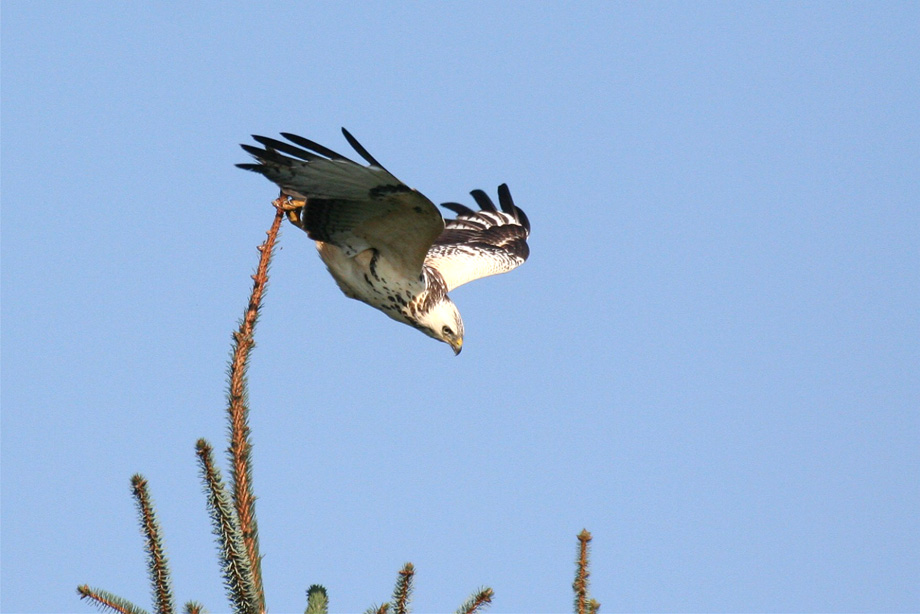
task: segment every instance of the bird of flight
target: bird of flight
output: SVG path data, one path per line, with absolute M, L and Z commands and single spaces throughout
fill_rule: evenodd
M 457 218 L 445 221 L 431 200 L 394 177 L 343 127 L 344 138 L 369 165 L 364 166 L 310 140 L 288 133 L 281 133 L 288 142 L 252 135 L 261 146 L 241 145 L 257 162 L 236 166 L 261 174 L 279 186 L 290 199 L 287 207 L 289 220 L 314 239 L 321 258 L 344 294 L 365 303 L 447 345 L 459 354 L 463 346 L 464 326 L 459 312 L 447 293 L 458 286 L 483 277 L 507 272 L 522 264 L 529 255 L 527 240 L 531 226 L 524 212 L 514 204 L 506 183 L 498 187 L 499 209 L 481 189 L 470 192 L 479 208 L 478 212 L 458 203 L 443 203 Z

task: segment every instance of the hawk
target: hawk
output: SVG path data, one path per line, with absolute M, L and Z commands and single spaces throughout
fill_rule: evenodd
M 485 192 L 476 189 L 470 193 L 479 208 L 478 212 L 458 203 L 448 202 L 441 205 L 457 215 L 445 222 L 436 206 L 420 192 L 407 186 L 383 167 L 346 129 L 341 129 L 347 141 L 369 165 L 365 166 L 307 139 L 287 132 L 280 135 L 289 142 L 253 135 L 259 146 L 241 145 L 257 162 L 237 166 L 263 175 L 281 188 L 283 194 L 289 197 L 288 218 L 315 241 L 320 256 L 344 295 L 369 305 L 449 346 L 459 355 L 463 345 L 464 329 L 460 313 L 447 293 L 458 286 L 483 277 L 507 272 L 521 265 L 528 258 L 529 221 L 523 211 L 514 204 L 507 184 L 498 186 L 499 209 Z

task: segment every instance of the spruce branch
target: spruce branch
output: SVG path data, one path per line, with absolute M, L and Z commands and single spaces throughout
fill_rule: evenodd
M 591 533 L 584 529 L 577 537 L 579 542 L 579 547 L 576 562 L 576 574 L 573 586 L 575 593 L 575 610 L 576 614 L 596 614 L 600 608 L 600 603 L 593 599 L 589 598 L 588 588 L 589 568 L 589 544 L 592 539 Z
M 491 588 L 486 587 L 474 594 L 457 610 L 456 614 L 475 614 L 484 610 L 491 602 L 494 592 Z
M 103 590 L 90 587 L 85 584 L 77 587 L 77 591 L 80 599 L 86 599 L 92 601 L 102 612 L 113 612 L 119 614 L 149 614 L 146 610 L 122 598 Z
M 141 474 L 135 474 L 131 479 L 132 494 L 135 499 L 138 511 L 141 528 L 145 538 L 145 550 L 148 556 L 148 573 L 151 581 L 155 610 L 158 614 L 173 614 L 175 610 L 175 605 L 172 593 L 170 573 L 161 535 L 161 531 L 149 493 L 147 480 Z
M 407 562 L 399 573 L 393 596 L 392 604 L 394 609 L 395 614 L 408 614 L 409 610 L 409 603 L 411 598 L 412 586 L 412 580 L 415 572 L 413 563 Z
M 185 614 L 206 614 L 207 611 L 201 603 L 192 601 L 190 601 L 185 604 Z
M 374 605 L 367 609 L 363 614 L 388 614 L 390 605 L 389 601 L 378 606 Z
M 238 330 L 233 336 L 232 356 L 229 368 L 228 415 L 230 431 L 230 446 L 228 452 L 230 458 L 233 499 L 243 540 L 251 567 L 251 575 L 258 601 L 258 612 L 266 612 L 266 607 L 261 572 L 261 562 L 255 508 L 255 497 L 252 484 L 252 468 L 250 430 L 248 422 L 248 390 L 246 378 L 250 353 L 254 345 L 254 329 L 258 318 L 261 302 L 268 280 L 268 269 L 284 212 L 281 206 L 289 200 L 285 197 L 280 197 L 273 202 L 276 209 L 275 216 L 264 243 L 259 246 L 260 258 L 256 273 L 252 276 L 253 286 L 247 308 Z
M 320 585 L 315 584 L 310 586 L 307 592 L 307 606 L 304 614 L 328 614 L 328 598 L 326 588 Z
M 252 564 L 247 551 L 231 499 L 221 477 L 219 469 L 214 464 L 212 447 L 205 439 L 198 439 L 196 450 L 207 497 L 207 506 L 212 522 L 213 532 L 218 538 L 222 571 L 229 598 L 236 614 L 250 614 L 259 611 L 260 602 L 257 594 L 252 572 Z

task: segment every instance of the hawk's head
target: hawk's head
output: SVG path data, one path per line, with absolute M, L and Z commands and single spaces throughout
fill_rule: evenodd
M 444 295 L 434 303 L 426 312 L 419 314 L 415 326 L 430 337 L 446 343 L 451 346 L 454 351 L 455 355 L 460 353 L 462 348 L 464 331 L 463 323 L 458 309 L 448 296 Z

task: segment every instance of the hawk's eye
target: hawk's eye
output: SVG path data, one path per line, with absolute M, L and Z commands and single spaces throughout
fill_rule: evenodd
M 451 329 L 450 328 L 450 327 L 445 325 L 442 329 L 442 334 L 445 336 L 450 336 L 453 334 Z

